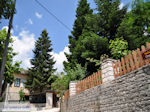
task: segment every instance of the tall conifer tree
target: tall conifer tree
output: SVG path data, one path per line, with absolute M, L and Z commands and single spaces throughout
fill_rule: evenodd
M 47 31 L 45 30 L 43 30 L 41 36 L 42 37 L 39 37 L 35 44 L 35 49 L 33 50 L 34 56 L 32 60 L 31 58 L 31 62 L 32 66 L 29 70 L 29 76 L 26 83 L 26 87 L 29 88 L 29 89 L 31 92 L 40 91 L 40 92 L 44 90 L 42 89 L 48 89 L 46 88 L 50 87 L 51 83 L 51 78 L 50 78 L 52 74 L 57 70 L 53 68 L 55 67 L 54 66 L 55 62 L 51 54 L 51 53 L 53 49 L 50 47 L 52 46 L 50 38 L 48 35 Z
M 86 21 L 85 16 L 89 15 L 87 14 L 92 14 L 93 10 L 91 9 L 90 8 L 89 3 L 88 5 L 87 0 L 80 0 L 76 11 L 76 19 L 74 23 L 72 34 L 72 38 L 76 40 L 78 40 L 80 35 L 82 34 L 84 27 L 85 29 Z
M 75 63 L 78 63 L 85 67 L 86 64 L 86 68 L 89 76 L 91 73 L 96 72 L 99 67 L 100 66 L 95 66 L 95 63 L 93 62 L 88 61 L 87 58 L 92 58 L 98 60 L 99 60 L 102 54 L 105 54 L 110 55 L 110 51 L 108 49 L 108 44 L 110 39 L 114 39 L 116 35 L 117 30 L 120 25 L 120 24 L 126 13 L 127 7 L 127 6 L 122 8 L 122 9 L 119 8 L 120 4 L 120 0 L 95 0 L 95 1 L 97 5 L 97 13 L 95 14 L 91 13 L 93 12 L 90 8 L 88 2 L 87 4 L 87 0 L 80 0 L 79 3 L 76 13 L 76 18 L 73 29 L 72 34 L 69 39 L 69 46 L 71 54 L 66 54 L 68 61 L 69 62 L 64 62 L 64 65 L 66 69 L 68 66 L 72 68 L 75 66 Z
M 77 42 L 79 38 L 82 34 L 84 27 L 85 29 L 86 22 L 86 18 L 85 18 L 87 15 L 91 15 L 93 11 L 92 9 L 91 11 L 89 4 L 88 5 L 87 0 L 80 0 L 78 4 L 78 6 L 76 12 L 76 19 L 74 23 L 72 34 L 73 35 L 69 36 L 69 47 L 71 54 L 66 54 L 66 56 L 68 60 L 68 62 L 64 62 L 64 64 L 65 68 L 69 67 L 74 68 L 75 66 L 75 62 L 76 64 L 78 60 L 77 59 L 74 54 L 75 54 L 74 50 L 76 46 Z
M 97 34 L 102 37 L 107 37 L 108 39 L 112 39 L 116 38 L 115 35 L 116 37 L 117 30 L 126 14 L 127 10 L 127 6 L 124 6 L 121 10 L 120 7 L 120 0 L 95 0 L 97 7 L 98 15 L 97 13 L 98 29 Z

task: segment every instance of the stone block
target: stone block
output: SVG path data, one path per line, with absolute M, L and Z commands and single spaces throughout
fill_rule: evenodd
M 109 71 L 108 74 L 104 74 L 103 77 L 102 76 L 104 82 L 108 82 L 97 86 L 84 91 L 79 94 L 73 96 L 66 101 L 64 101 L 63 107 L 63 111 L 61 112 L 149 112 L 150 108 L 150 77 L 146 71 L 149 70 L 148 66 L 144 66 L 146 67 L 141 67 L 140 69 L 133 71 L 122 76 L 115 78 L 117 79 L 112 80 L 113 76 Z M 145 71 L 143 70 L 144 68 L 145 70 Z
M 47 92 L 46 95 L 46 108 L 52 108 L 53 104 L 53 93 Z

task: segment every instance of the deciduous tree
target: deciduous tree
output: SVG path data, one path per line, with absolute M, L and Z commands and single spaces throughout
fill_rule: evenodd
M 139 47 L 139 48 L 147 42 L 150 42 L 150 9 L 149 11 L 150 7 L 150 1 L 144 2 L 144 0 L 134 0 L 132 7 L 132 10 L 129 12 L 128 13 L 126 17 L 122 22 L 119 28 L 118 29 L 117 36 L 122 36 L 129 44 L 129 49 L 132 50 L 133 50 Z
M 20 72 L 22 69 L 20 67 L 21 62 L 14 62 L 13 59 L 15 55 L 16 57 L 17 53 L 14 52 L 12 46 L 13 40 L 11 37 L 9 40 L 10 46 L 8 48 L 8 53 L 6 58 L 7 60 L 5 65 L 4 78 L 3 89 L 5 89 L 6 84 L 9 83 L 11 84 L 14 80 L 14 75 L 12 74 Z M 6 29 L 4 29 L 0 31 L 0 65 L 1 67 L 3 53 L 4 51 L 4 46 L 5 46 L 4 44 L 6 39 L 7 33 Z
M 13 11 L 13 0 L 0 0 L 0 19 L 4 18 L 5 19 L 9 19 Z

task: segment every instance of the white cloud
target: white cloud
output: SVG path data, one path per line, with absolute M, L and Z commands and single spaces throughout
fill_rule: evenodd
M 15 56 L 14 60 L 17 61 L 22 61 L 21 67 L 25 68 L 26 69 L 30 67 L 31 67 L 30 60 L 32 57 L 32 53 L 33 55 L 32 49 L 34 49 L 35 40 L 34 36 L 35 38 L 35 35 L 30 33 L 30 32 L 26 30 L 22 30 L 19 34 L 19 36 L 12 36 L 12 37 L 14 40 L 13 46 L 14 52 L 17 52 L 18 54 L 19 55 Z M 56 69 L 57 67 L 57 72 L 63 72 L 63 67 L 64 69 L 63 62 L 63 61 L 67 61 L 66 57 L 64 53 L 64 52 L 69 53 L 69 48 L 67 47 L 69 46 L 65 47 L 63 51 L 61 51 L 58 53 L 52 52 L 52 54 L 54 58 L 54 59 L 56 62 L 54 66 Z
M 19 34 L 19 36 L 12 36 L 13 40 L 14 38 L 13 46 L 12 46 L 14 50 L 14 52 L 16 52 L 19 54 L 15 56 L 14 59 L 16 61 L 22 61 L 21 67 L 25 68 L 25 69 L 29 67 L 31 67 L 30 60 L 32 57 L 32 49 L 34 48 L 35 38 L 34 38 L 35 36 L 32 32 L 32 35 L 29 31 L 25 30 L 22 30 Z
M 64 48 L 64 50 L 58 53 L 56 53 L 52 52 L 52 54 L 54 58 L 54 59 L 56 62 L 54 66 L 56 69 L 57 67 L 57 72 L 60 72 L 58 73 L 63 72 L 64 66 L 63 65 L 63 61 L 67 61 L 67 59 L 64 53 L 65 52 L 69 54 L 70 53 L 69 50 L 68 46 Z
M 124 3 L 120 2 L 122 3 L 119 5 L 120 10 L 121 9 L 124 7 Z
M 30 33 L 30 32 L 26 30 L 22 30 L 19 34 L 19 36 L 12 36 L 12 37 L 14 40 L 13 46 L 14 52 L 17 52 L 18 54 L 19 55 L 15 56 L 14 60 L 17 61 L 22 61 L 21 67 L 23 67 L 25 69 L 29 68 L 30 66 L 31 68 L 30 59 L 31 59 L 33 54 L 32 50 L 34 49 L 35 40 L 34 36 L 35 38 L 35 35 Z M 54 58 L 54 59 L 56 62 L 54 66 L 56 69 L 57 67 L 57 72 L 63 72 L 63 67 L 64 69 L 63 62 L 63 61 L 67 61 L 67 59 L 64 53 L 64 52 L 69 53 L 69 48 L 67 47 L 69 46 L 65 47 L 63 51 L 61 51 L 58 53 L 52 52 L 52 54 Z
M 29 32 L 28 30 L 24 29 L 19 33 L 19 35 L 18 36 L 14 36 L 14 34 L 12 37 L 14 41 L 12 45 L 11 46 L 13 47 L 14 51 L 15 52 L 19 54 L 14 57 L 14 61 L 22 61 L 21 67 L 25 69 L 29 68 L 30 67 L 31 67 L 30 59 L 32 58 L 33 54 L 32 50 L 34 49 L 35 40 L 35 36 L 34 34 Z M 67 47 L 65 47 L 63 51 L 61 51 L 58 53 L 52 52 L 52 54 L 54 58 L 54 59 L 56 62 L 54 66 L 56 69 L 57 67 L 57 72 L 63 72 L 63 67 L 64 69 L 63 62 L 66 61 L 67 61 L 67 59 L 64 53 L 66 52 L 67 54 L 71 53 L 69 51 L 68 45 Z M 2 27 L 5 28 L 7 29 L 7 27 Z
M 40 19 L 42 18 L 42 14 L 41 14 L 37 12 L 35 12 L 36 17 Z
M 33 22 L 31 18 L 28 20 L 29 25 L 30 24 L 33 24 Z

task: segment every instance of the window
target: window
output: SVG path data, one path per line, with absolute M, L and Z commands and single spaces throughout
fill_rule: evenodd
M 20 87 L 20 79 L 18 78 L 16 78 L 14 85 L 16 87 Z
M 21 79 L 21 82 L 20 87 L 25 88 L 25 84 L 23 84 L 27 81 L 25 79 Z

